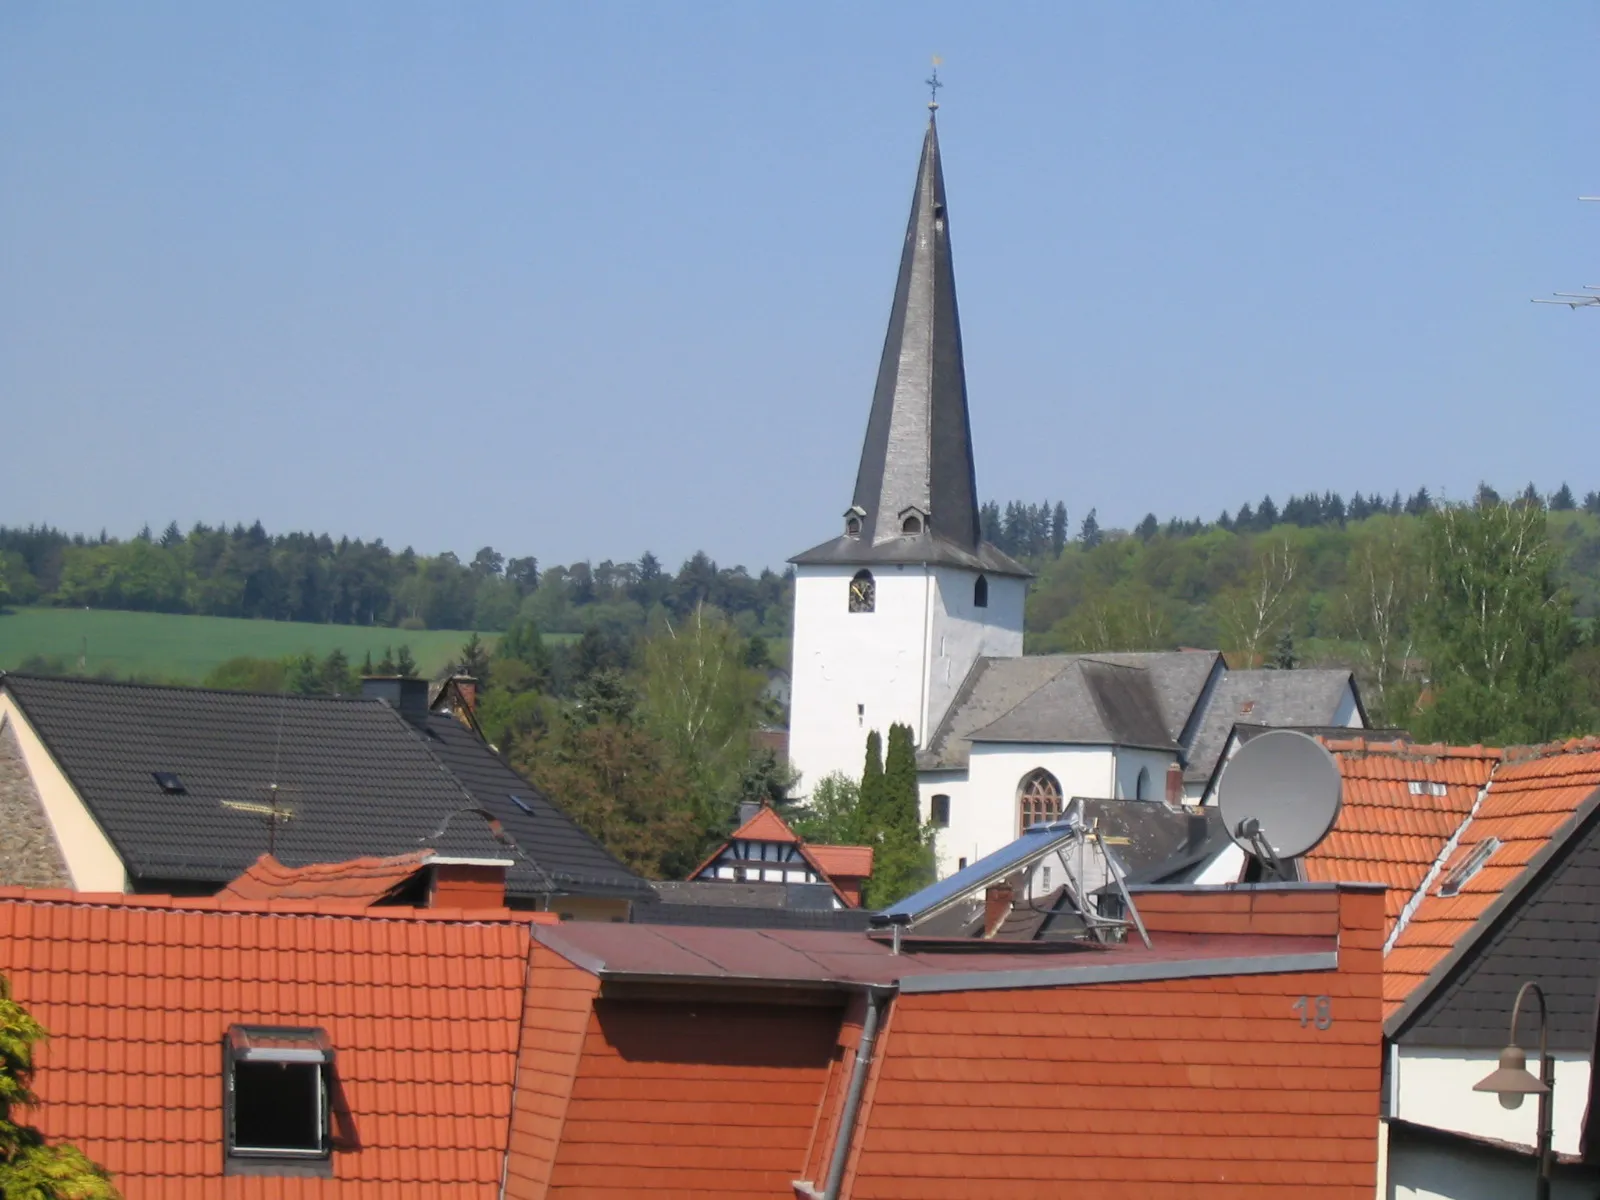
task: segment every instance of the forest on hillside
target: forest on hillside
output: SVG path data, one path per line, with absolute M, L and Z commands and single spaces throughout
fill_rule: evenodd
M 1147 516 L 1131 530 L 1103 528 L 1093 508 L 1074 521 L 1062 503 L 986 502 L 981 512 L 985 536 L 1036 571 L 1026 616 L 1028 652 L 1216 647 L 1238 665 L 1339 665 L 1355 669 L 1376 718 L 1406 726 L 1436 673 L 1421 623 L 1450 564 L 1429 538 L 1448 514 L 1512 512 L 1535 519 L 1519 570 L 1543 573 L 1546 604 L 1566 619 L 1557 652 L 1585 713 L 1600 708 L 1600 647 L 1593 632 L 1600 609 L 1600 491 L 1578 498 L 1567 484 L 1546 495 L 1531 485 L 1505 499 L 1485 484 L 1468 504 L 1439 505 L 1424 487 L 1404 495 L 1313 493 L 1248 503 L 1211 521 Z M 624 645 L 706 609 L 782 663 L 791 615 L 792 574 L 722 566 L 698 552 L 671 574 L 648 552 L 634 562 L 550 566 L 483 547 L 470 561 L 322 534 L 270 534 L 257 525 L 146 532 L 124 541 L 37 528 L 0 528 L 0 602 L 200 613 L 393 627 L 603 635 L 609 644 Z M 310 678 L 310 663 L 285 661 L 286 678 Z M 570 676 L 564 652 L 552 642 L 556 674 Z M 252 668 L 240 677 L 276 678 L 270 670 Z

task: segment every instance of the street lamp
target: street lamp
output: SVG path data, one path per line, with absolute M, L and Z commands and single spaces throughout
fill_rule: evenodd
M 1527 1095 L 1537 1095 L 1539 1100 L 1536 1155 L 1537 1161 L 1536 1200 L 1549 1200 L 1551 1184 L 1552 1099 L 1554 1080 L 1553 1062 L 1547 1049 L 1548 1017 L 1544 994 L 1537 983 L 1530 981 L 1520 987 L 1513 1008 L 1508 1046 L 1501 1052 L 1498 1069 L 1474 1086 L 1473 1091 L 1497 1093 L 1502 1106 L 1508 1109 L 1518 1109 Z M 1523 999 L 1531 991 L 1538 1000 L 1540 1073 L 1537 1079 L 1526 1068 L 1525 1054 L 1517 1044 L 1517 1025 Z

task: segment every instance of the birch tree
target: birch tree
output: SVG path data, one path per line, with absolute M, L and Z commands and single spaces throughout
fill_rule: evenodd
M 1251 563 L 1241 583 L 1219 596 L 1216 611 L 1229 646 L 1239 654 L 1242 667 L 1254 666 L 1260 660 L 1262 648 L 1270 643 L 1292 614 L 1297 597 L 1295 583 L 1300 567 L 1299 554 L 1286 538 L 1259 544 L 1254 550 Z

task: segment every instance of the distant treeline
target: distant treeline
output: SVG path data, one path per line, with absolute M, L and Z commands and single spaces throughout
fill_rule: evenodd
M 1173 517 L 1162 523 L 1153 512 L 1148 514 L 1130 531 L 1146 542 L 1159 535 L 1174 538 L 1195 537 L 1214 529 L 1243 533 L 1264 532 L 1282 524 L 1303 528 L 1340 527 L 1375 516 L 1419 516 L 1435 509 L 1436 501 L 1425 486 L 1405 497 L 1397 490 L 1386 498 L 1382 493 L 1353 493 L 1347 503 L 1337 491 L 1290 496 L 1281 507 L 1267 494 L 1258 504 L 1245 503 L 1235 512 L 1224 511 L 1213 521 Z M 1059 557 L 1069 540 L 1068 511 L 1063 503 L 1046 501 L 1037 504 L 1013 500 L 1002 509 L 995 500 L 982 505 L 980 516 L 983 537 L 1014 558 L 1034 559 Z M 1581 510 L 1600 516 L 1600 491 L 1588 491 L 1580 502 L 1566 483 L 1546 498 L 1531 482 L 1514 500 L 1520 504 L 1529 504 L 1555 512 Z M 1079 524 L 1076 540 L 1092 550 L 1106 535 L 1097 518 L 1097 510 L 1092 507 Z M 1474 504 L 1497 503 L 1502 498 L 1494 489 L 1483 483 L 1473 497 Z
M 724 613 L 744 635 L 785 636 L 790 612 L 788 576 L 765 571 L 753 577 L 740 567 L 721 568 L 704 553 L 696 553 L 673 575 L 648 551 L 635 562 L 578 563 L 541 570 L 536 557 L 508 557 L 486 546 L 465 563 L 451 552 L 426 557 L 409 548 L 396 552 L 382 542 L 307 533 L 269 534 L 258 521 L 249 527 L 196 525 L 185 534 L 174 522 L 157 536 L 147 528 L 129 540 L 69 534 L 47 526 L 0 529 L 0 604 L 39 604 L 406 628 L 505 630 L 520 616 L 553 633 L 578 632 L 595 625 L 622 631 L 642 629 L 653 609 L 680 616 L 708 603 Z

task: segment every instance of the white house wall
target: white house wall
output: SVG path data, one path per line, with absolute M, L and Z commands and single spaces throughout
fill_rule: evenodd
M 1142 769 L 1148 771 L 1148 783 L 1144 799 L 1159 801 L 1164 799 L 1168 765 L 1177 761 L 1174 753 L 1134 749 L 1124 747 L 1117 750 L 1115 756 L 1115 777 L 1113 798 L 1136 799 L 1139 773 Z
M 27 769 L 58 844 L 76 890 L 94 892 L 126 892 L 128 882 L 125 867 L 113 845 L 10 694 L 0 692 L 0 722 L 14 730 Z
M 1387 1200 L 1510 1200 L 1533 1195 L 1534 1165 L 1531 1159 L 1519 1162 L 1505 1154 L 1469 1146 L 1445 1146 L 1431 1141 L 1415 1140 L 1400 1131 L 1392 1131 L 1388 1140 L 1387 1185 L 1380 1194 Z M 1551 1200 L 1594 1200 L 1596 1185 L 1558 1178 L 1552 1182 Z
M 799 793 L 806 794 L 823 776 L 836 771 L 860 779 L 867 733 L 874 728 L 886 737 L 891 723 L 909 724 L 920 746 L 923 735 L 924 654 L 930 632 L 933 582 L 925 566 L 880 565 L 874 569 L 875 612 L 850 613 L 848 588 L 859 567 L 805 566 L 797 568 L 789 751 L 791 764 L 800 774 Z
M 1531 1098 L 1515 1111 L 1502 1108 L 1495 1094 L 1474 1092 L 1472 1087 L 1498 1067 L 1498 1052 L 1401 1047 L 1397 1058 L 1394 1117 L 1435 1128 L 1533 1146 L 1538 1104 Z M 1557 1152 L 1577 1154 L 1587 1097 L 1590 1066 L 1585 1057 L 1556 1055 L 1553 1121 L 1553 1146 Z M 1537 1070 L 1536 1053 L 1529 1051 L 1529 1070 Z

